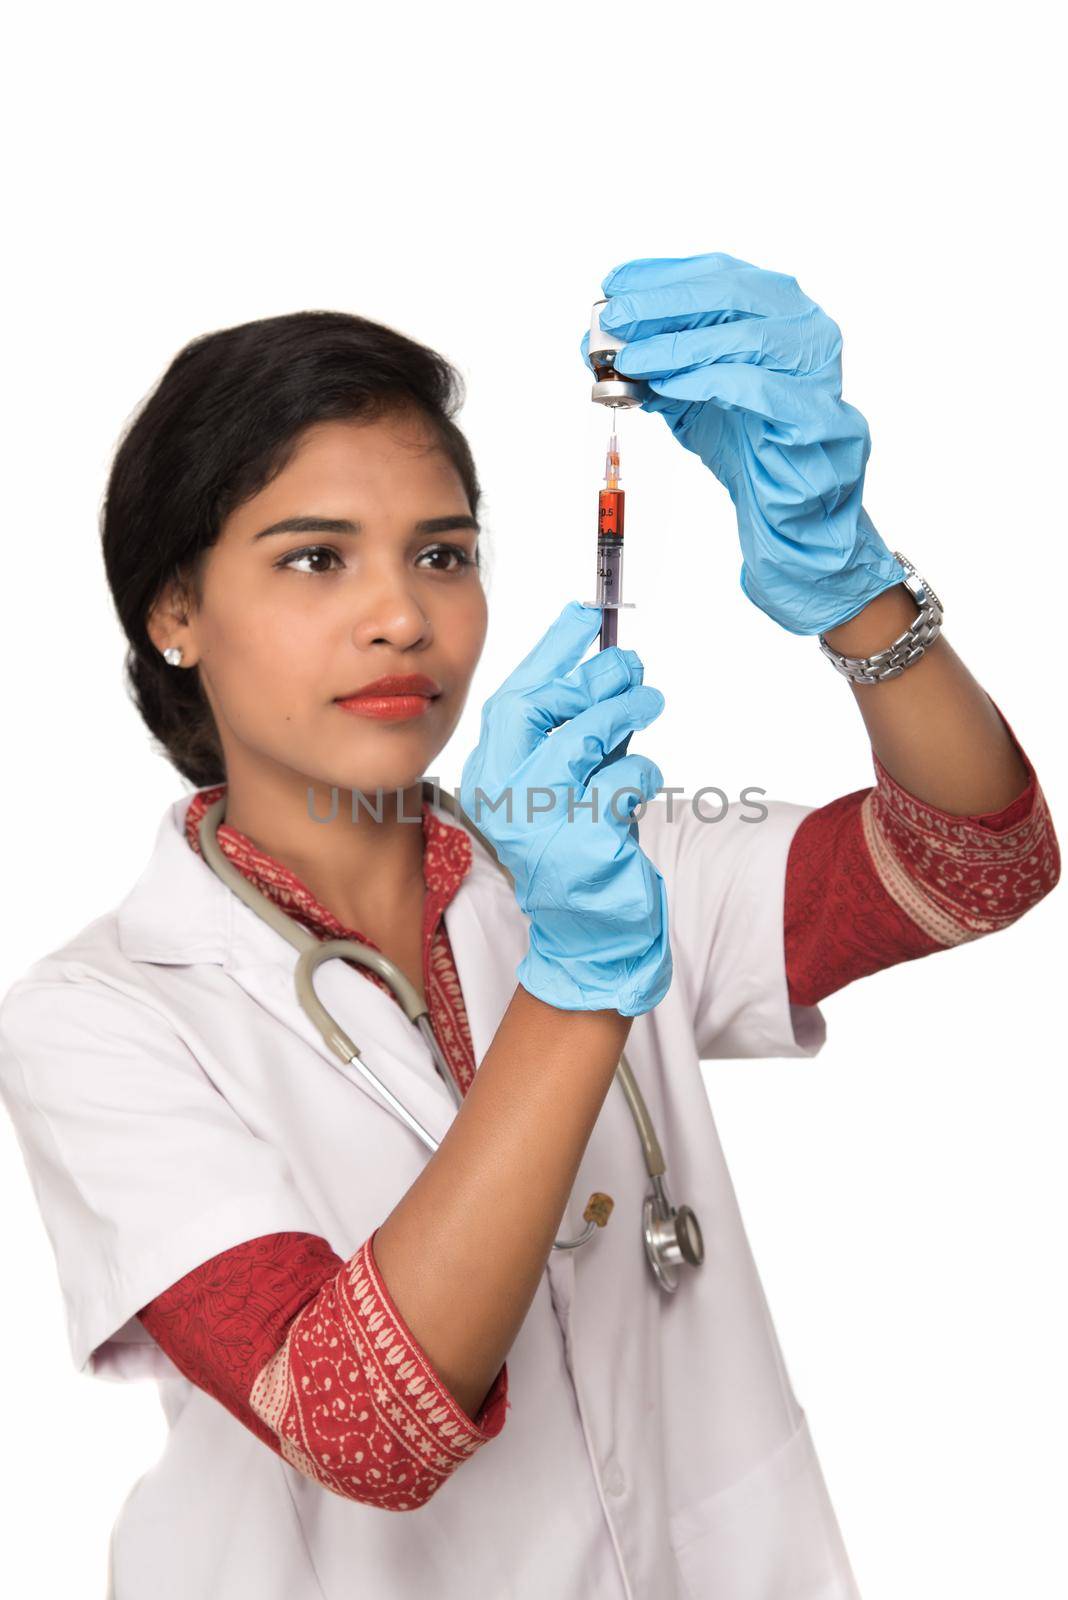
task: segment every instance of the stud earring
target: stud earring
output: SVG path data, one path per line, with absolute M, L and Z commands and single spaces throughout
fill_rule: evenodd
M 176 666 L 181 663 L 183 652 L 181 647 L 169 647 L 163 651 L 164 660 L 170 665 Z

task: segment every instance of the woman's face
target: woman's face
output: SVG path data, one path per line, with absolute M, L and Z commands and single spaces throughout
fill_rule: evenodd
M 202 604 L 180 641 L 199 669 L 220 732 L 229 783 L 262 774 L 265 764 L 290 770 L 306 781 L 364 791 L 405 789 L 424 774 L 457 725 L 487 632 L 487 604 L 475 558 L 478 533 L 461 478 L 424 420 L 409 410 L 371 421 L 330 421 L 308 428 L 288 465 L 265 489 L 231 513 L 205 563 Z M 441 690 L 416 716 L 379 718 L 345 709 L 337 702 L 385 675 L 425 675 Z M 277 527 L 300 518 L 299 528 Z

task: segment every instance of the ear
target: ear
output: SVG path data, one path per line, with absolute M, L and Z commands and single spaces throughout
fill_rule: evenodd
M 180 645 L 188 651 L 187 631 L 192 600 L 188 584 L 181 574 L 177 574 L 167 582 L 150 609 L 145 624 L 148 637 L 157 650 L 161 652 L 169 646 Z

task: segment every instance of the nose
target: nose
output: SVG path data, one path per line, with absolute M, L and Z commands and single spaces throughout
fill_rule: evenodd
M 430 642 L 433 627 L 405 570 L 389 570 L 372 574 L 369 570 L 361 587 L 357 618 L 353 623 L 352 640 L 361 649 L 377 644 L 388 644 L 399 650 L 408 650 Z

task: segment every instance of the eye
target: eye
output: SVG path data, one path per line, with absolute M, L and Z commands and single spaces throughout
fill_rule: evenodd
M 320 557 L 334 558 L 340 565 L 344 565 L 338 552 L 331 547 L 323 545 L 314 545 L 290 552 L 275 564 L 279 567 L 287 567 L 306 572 L 310 575 L 337 569 L 332 567 L 299 567 L 298 562 L 313 560 Z
M 437 544 L 422 553 L 423 556 L 451 556 L 456 558 L 455 564 L 451 566 L 438 566 L 434 570 L 446 572 L 458 572 L 465 568 L 476 566 L 478 562 L 469 555 L 462 546 L 447 544 Z

